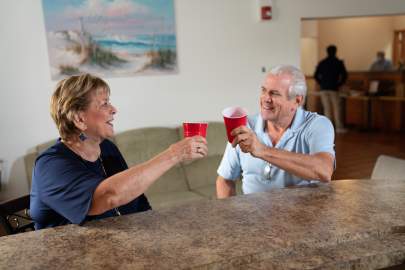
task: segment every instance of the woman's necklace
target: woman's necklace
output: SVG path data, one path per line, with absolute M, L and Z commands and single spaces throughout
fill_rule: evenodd
M 108 176 L 106 172 L 105 168 L 103 164 L 103 159 L 102 161 L 101 154 L 98 158 L 101 164 L 102 169 L 104 173 L 105 177 L 109 177 Z M 121 216 L 121 214 L 117 207 L 113 209 L 116 211 L 114 212 L 118 215 L 116 216 Z
M 80 157 L 83 162 L 85 162 L 85 159 L 80 155 L 80 151 L 76 150 L 72 144 L 70 144 L 62 139 L 61 141 L 67 146 L 69 146 L 69 150 L 70 148 L 74 153 Z M 101 157 L 101 152 L 98 157 L 98 161 L 99 160 L 105 177 L 107 178 L 108 176 L 106 172 L 105 168 L 103 164 L 103 161 Z M 117 207 L 115 208 L 114 209 L 117 216 L 121 216 L 121 214 Z

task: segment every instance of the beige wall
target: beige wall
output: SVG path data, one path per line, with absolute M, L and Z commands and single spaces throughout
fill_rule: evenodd
M 405 30 L 405 15 L 403 16 L 394 16 L 393 18 L 394 30 Z
M 348 70 L 368 70 L 370 65 L 374 61 L 376 52 L 381 50 L 385 51 L 387 60 L 392 58 L 393 30 L 405 29 L 405 15 L 400 16 L 388 16 L 366 17 L 330 19 L 310 20 L 302 21 L 301 30 L 301 67 L 307 75 L 312 75 L 314 71 L 317 62 L 326 56 L 326 47 L 331 44 L 335 44 L 338 48 L 338 57 L 344 60 Z M 315 39 L 319 42 L 315 45 Z
M 318 45 L 318 40 L 317 38 L 309 37 L 305 37 L 301 38 L 301 69 L 303 70 L 304 74 L 308 76 L 312 76 L 315 70 L 315 68 L 318 62 L 318 54 L 319 50 Z
M 320 60 L 326 56 L 325 48 L 331 44 L 335 44 L 338 48 L 338 57 L 343 59 L 348 70 L 367 70 L 374 60 L 376 52 L 382 50 L 386 52 L 387 58 L 391 59 L 391 49 L 393 37 L 393 21 L 391 17 L 373 17 L 369 18 L 355 18 L 345 19 L 323 20 L 319 22 L 319 54 Z
M 303 20 L 301 23 L 301 68 L 305 75 L 312 76 L 319 59 L 318 53 L 319 54 L 318 40 L 319 30 L 319 20 Z
M 303 20 L 301 24 L 301 37 L 304 38 L 318 38 L 319 32 L 319 20 Z

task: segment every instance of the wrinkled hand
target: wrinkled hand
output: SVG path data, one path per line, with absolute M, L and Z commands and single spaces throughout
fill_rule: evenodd
M 175 159 L 180 162 L 185 162 L 193 160 L 202 158 L 207 156 L 208 150 L 207 143 L 205 138 L 201 136 L 194 136 L 192 137 L 188 137 L 176 143 L 171 145 L 170 148 L 173 154 Z
M 250 129 L 245 126 L 241 126 L 232 130 L 231 135 L 235 137 L 232 143 L 233 148 L 237 146 L 235 145 L 239 145 L 241 149 L 244 153 L 249 153 L 255 157 L 259 157 L 257 156 L 263 151 L 265 147 L 258 139 L 255 133 Z

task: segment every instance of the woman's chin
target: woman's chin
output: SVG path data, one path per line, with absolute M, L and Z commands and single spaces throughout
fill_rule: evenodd
M 109 132 L 109 133 L 105 135 L 107 136 L 103 139 L 112 139 L 114 136 L 114 131 L 111 131 L 113 132 Z
M 113 132 L 109 133 L 111 132 L 107 133 L 101 135 L 101 133 L 98 137 L 98 141 L 99 139 L 100 143 L 106 139 L 111 139 L 109 140 L 113 139 L 114 135 L 114 133 Z

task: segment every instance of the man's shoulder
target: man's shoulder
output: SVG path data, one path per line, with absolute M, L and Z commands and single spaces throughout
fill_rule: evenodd
M 332 66 L 334 66 L 338 64 L 340 60 L 336 58 L 333 58 L 327 57 L 320 61 L 318 66 L 320 69 L 324 69 L 327 70 Z
M 392 68 L 392 62 L 391 61 L 386 59 L 384 64 L 386 64 L 384 65 L 388 68 Z
M 340 59 L 336 57 L 328 57 L 324 59 L 321 62 L 321 63 L 330 65 L 331 64 L 344 64 L 344 60 L 342 59 Z
M 315 112 L 312 112 L 304 110 L 304 120 L 302 126 L 305 130 L 315 130 L 321 127 L 324 127 L 333 128 L 333 126 L 330 120 L 326 117 Z
M 346 70 L 346 67 L 343 59 L 339 59 L 339 63 L 341 67 L 341 68 Z
M 329 62 L 329 58 L 325 58 L 323 59 L 319 62 L 319 66 L 323 66 Z

